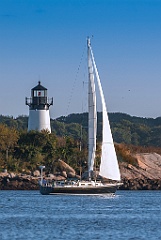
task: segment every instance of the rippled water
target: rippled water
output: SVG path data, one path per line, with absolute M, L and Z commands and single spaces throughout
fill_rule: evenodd
M 39 194 L 39 191 L 0 191 L 0 239 L 44 239 L 91 239 L 134 240 L 145 239 L 154 240 L 161 239 L 161 191 L 117 191 L 117 195 L 113 197 L 103 196 L 73 196 L 67 195 L 43 196 Z

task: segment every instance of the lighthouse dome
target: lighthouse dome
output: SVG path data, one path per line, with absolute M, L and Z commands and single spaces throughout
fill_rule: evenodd
M 35 90 L 47 90 L 47 88 L 46 88 L 43 86 L 42 86 L 40 81 L 39 80 L 37 87 L 36 85 L 33 89 L 32 87 L 33 92 Z

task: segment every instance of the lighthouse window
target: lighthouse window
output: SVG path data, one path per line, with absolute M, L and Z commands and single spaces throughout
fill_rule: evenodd
M 44 97 L 44 91 L 40 90 L 36 90 L 38 91 L 34 91 L 34 97 Z

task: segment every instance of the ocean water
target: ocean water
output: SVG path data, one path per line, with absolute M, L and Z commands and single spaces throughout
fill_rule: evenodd
M 150 240 L 154 240 L 161 239 L 161 191 L 117 191 L 116 196 L 77 196 L 66 195 L 44 196 L 39 193 L 39 191 L 0 191 L 0 240 L 25 239 L 25 240 L 30 239 L 34 240 L 41 239 L 45 240 L 50 239 L 82 239 L 125 240 L 141 240 L 145 239 Z

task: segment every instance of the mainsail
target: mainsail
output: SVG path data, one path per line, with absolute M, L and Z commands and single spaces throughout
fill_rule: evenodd
M 91 171 L 93 171 L 93 167 L 95 158 L 96 144 L 96 138 L 97 124 L 97 120 L 96 103 L 96 96 L 94 78 L 94 74 L 93 69 L 92 60 L 90 56 L 90 51 L 89 47 L 90 45 L 90 41 L 88 38 L 88 71 L 89 75 L 88 98 L 88 163 L 89 179 L 91 176 Z
M 109 179 L 116 180 L 120 181 L 120 173 L 119 169 L 118 162 L 113 141 L 112 135 L 108 118 L 106 105 L 102 87 L 101 84 L 100 78 L 98 72 L 94 58 L 94 57 L 90 43 L 89 41 L 88 43 L 88 48 L 90 52 L 91 53 L 87 56 L 91 56 L 91 64 L 93 65 L 95 73 L 97 80 L 98 85 L 101 98 L 102 106 L 102 110 L 103 118 L 102 116 L 103 121 L 102 138 L 102 151 L 100 169 L 100 175 L 104 177 Z

